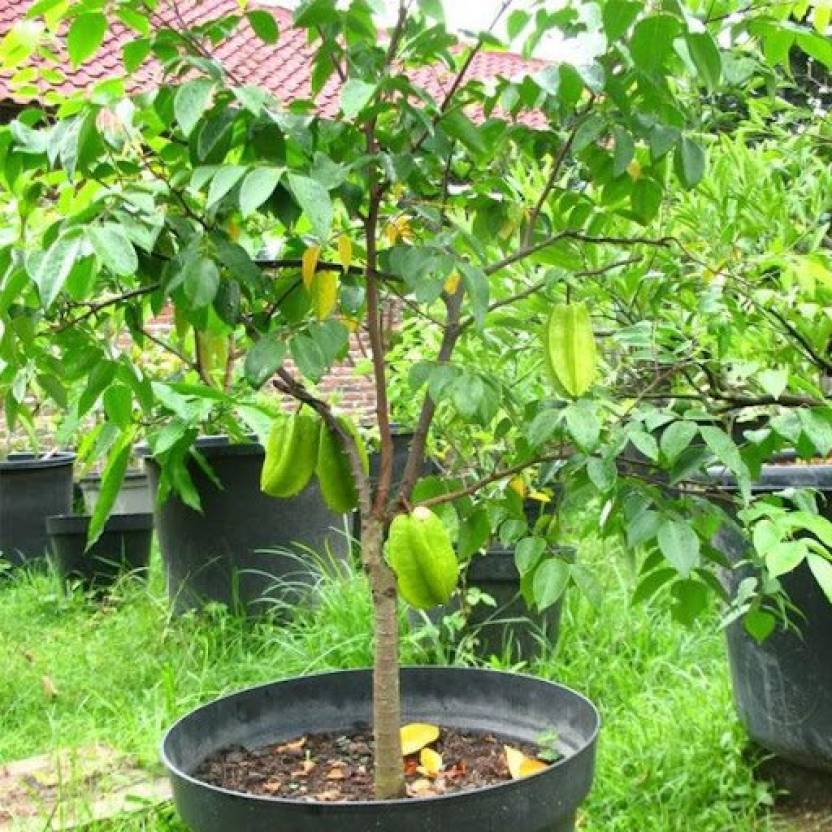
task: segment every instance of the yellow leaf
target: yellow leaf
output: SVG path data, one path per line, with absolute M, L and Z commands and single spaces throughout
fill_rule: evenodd
M 348 271 L 352 261 L 352 245 L 351 241 L 347 235 L 341 234 L 338 240 L 338 249 L 339 259 L 345 273 Z
M 360 324 L 359 320 L 353 317 L 344 316 L 341 320 L 344 325 L 350 333 L 354 333 L 358 331 Z
M 436 741 L 439 737 L 440 732 L 438 727 L 432 724 L 416 723 L 411 723 L 401 727 L 401 736 L 402 752 L 404 756 L 408 756 L 417 753 L 426 746 Z
M 329 270 L 314 275 L 311 287 L 312 305 L 318 320 L 324 320 L 331 314 L 335 307 L 338 293 L 339 279 L 337 275 Z
M 526 495 L 526 491 L 527 491 L 525 482 L 522 476 L 516 476 L 509 481 L 509 487 L 523 499 Z
M 314 245 L 307 248 L 302 255 L 302 277 L 305 288 L 310 291 L 316 271 L 320 253 L 320 246 Z
M 521 751 L 505 744 L 504 749 L 506 756 L 507 765 L 512 779 L 521 779 L 544 770 L 548 768 L 548 764 L 540 760 L 533 759 L 528 757 Z
M 443 287 L 445 292 L 450 295 L 453 295 L 457 292 L 461 279 L 459 272 L 453 271 L 446 280 Z
M 641 178 L 642 169 L 640 164 L 637 160 L 633 159 L 628 163 L 626 170 L 631 179 L 635 181 Z
M 550 496 L 543 492 L 535 490 L 529 492 L 528 496 L 532 499 L 543 503 L 547 503 L 551 502 Z
M 420 755 L 420 765 L 416 770 L 425 777 L 434 778 L 443 771 L 443 760 L 442 755 L 430 748 L 426 747 L 421 750 Z
M 241 229 L 238 223 L 234 219 L 230 219 L 227 226 L 227 232 L 231 240 L 236 242 L 239 238 L 241 233 Z

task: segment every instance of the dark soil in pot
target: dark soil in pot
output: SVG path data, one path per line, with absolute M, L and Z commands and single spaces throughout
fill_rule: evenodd
M 71 453 L 57 452 L 45 455 L 15 453 L 0 461 L 0 554 L 14 565 L 20 565 L 42 557 L 47 554 L 49 547 L 45 518 L 53 515 L 66 514 L 71 511 L 73 498 L 73 467 L 75 455 Z
M 195 444 L 222 485 L 219 489 L 194 460 L 189 465 L 189 472 L 201 500 L 202 513 L 193 510 L 174 495 L 155 509 L 157 534 L 166 570 L 169 595 L 178 613 L 208 602 L 219 602 L 254 615 L 273 607 L 275 602 L 296 601 L 316 580 L 322 567 L 346 556 L 350 545 L 344 531 L 344 518 L 330 511 L 322 499 L 316 479 L 297 497 L 281 500 L 266 496 L 259 488 L 265 449 L 259 444 L 230 444 L 225 437 L 205 437 Z M 145 459 L 153 493 L 157 491 L 161 469 L 152 458 Z
M 806 563 L 780 579 L 785 591 L 803 616 L 794 619 L 799 632 L 779 628 L 760 645 L 747 633 L 740 621 L 727 629 L 728 650 L 738 713 L 751 738 L 762 746 L 792 763 L 810 768 L 832 771 L 832 606 L 818 586 Z M 780 464 L 764 466 L 760 479 L 752 486 L 755 493 L 778 491 L 787 487 L 809 487 L 819 489 L 823 515 L 832 520 L 832 464 Z M 747 542 L 737 531 L 723 526 L 715 540 L 715 545 L 736 563 L 744 558 Z M 749 568 L 743 567 L 728 573 L 730 588 L 734 593 L 742 579 L 750 574 Z M 713 471 L 714 477 L 725 487 L 731 487 L 734 481 L 722 471 Z
M 479 603 L 472 608 L 467 619 L 467 628 L 476 634 L 478 644 L 477 653 L 482 656 L 509 655 L 515 660 L 531 659 L 554 647 L 559 637 L 562 604 L 561 600 L 541 613 L 528 607 L 520 592 L 520 576 L 516 566 L 513 549 L 494 547 L 484 553 L 473 557 L 466 572 L 466 586 L 476 588 L 494 598 L 496 606 Z M 554 551 L 560 556 L 574 561 L 575 550 L 567 547 L 559 547 Z
M 129 572 L 142 576 L 146 573 L 150 557 L 153 529 L 153 514 L 129 514 L 125 515 L 112 515 L 108 520 L 100 537 L 89 550 L 85 551 L 90 520 L 90 516 L 55 516 L 47 518 L 47 527 L 52 550 L 50 560 L 59 578 L 64 582 L 78 580 L 87 588 L 102 590 L 112 585 L 120 575 Z
M 161 749 L 172 780 L 175 804 L 180 816 L 193 832 L 225 832 L 238 829 L 248 832 L 319 832 L 330 829 L 347 832 L 502 832 L 509 827 L 528 832 L 574 832 L 577 809 L 587 795 L 592 782 L 599 717 L 590 701 L 556 684 L 522 675 L 463 668 L 408 668 L 401 671 L 403 720 L 451 727 L 463 734 L 509 738 L 519 747 L 536 745 L 541 735 L 555 730 L 562 759 L 529 777 L 497 785 L 433 797 L 387 801 L 314 801 L 243 793 L 208 784 L 195 775 L 205 761 L 220 751 L 236 745 L 250 750 L 320 734 L 351 736 L 366 732 L 371 712 L 371 671 L 347 671 L 278 682 L 224 697 L 187 715 L 168 732 Z

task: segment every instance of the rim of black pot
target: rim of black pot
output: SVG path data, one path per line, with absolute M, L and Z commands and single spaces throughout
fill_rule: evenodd
M 594 730 L 584 744 L 572 754 L 549 765 L 544 769 L 521 779 L 508 781 L 479 788 L 423 798 L 399 798 L 395 799 L 350 801 L 336 804 L 339 808 L 375 806 L 379 807 L 405 805 L 451 800 L 466 795 L 487 793 L 499 789 L 511 789 L 521 787 L 525 783 L 565 766 L 575 757 L 585 752 L 596 743 L 601 727 L 601 715 L 594 703 L 583 694 L 565 685 L 528 674 L 496 670 L 488 668 L 458 667 L 405 666 L 400 668 L 400 672 L 414 670 L 447 669 L 476 674 L 494 674 L 506 677 L 510 676 L 557 687 L 574 696 L 588 706 L 595 720 Z M 226 795 L 279 804 L 309 807 L 309 800 L 251 794 L 232 790 L 210 784 L 183 771 L 171 761 L 166 752 L 166 746 L 169 738 L 181 724 L 195 714 L 212 706 L 216 699 L 191 711 L 178 719 L 168 730 L 162 739 L 160 751 L 162 762 L 170 772 L 196 786 Z M 347 674 L 361 674 L 372 673 L 372 668 L 354 668 L 341 670 L 320 672 L 301 677 L 291 677 L 268 683 L 250 686 L 220 697 L 241 695 L 298 678 L 310 679 L 332 677 Z
M 57 451 L 53 453 L 41 454 L 30 452 L 13 452 L 0 461 L 0 471 L 14 471 L 60 467 L 72 464 L 76 458 L 76 454 L 68 451 Z
M 192 446 L 209 457 L 213 455 L 230 456 L 240 456 L 259 455 L 265 452 L 264 446 L 260 443 L 255 435 L 251 434 L 248 442 L 238 443 L 232 442 L 228 435 L 211 435 L 198 437 Z M 136 455 L 142 458 L 152 460 L 153 453 L 148 443 L 141 443 L 134 448 Z
M 147 475 L 143 470 L 134 469 L 126 472 L 124 476 L 124 482 L 128 481 L 147 480 Z M 84 477 L 79 480 L 79 484 L 83 485 L 88 484 L 100 484 L 102 477 L 100 474 L 92 474 Z
M 752 489 L 758 491 L 777 491 L 792 487 L 819 488 L 824 489 L 832 487 L 832 462 L 820 461 L 821 462 L 805 461 L 799 458 L 795 451 L 786 451 L 776 455 L 771 462 L 762 465 L 760 475 L 752 484 Z M 707 469 L 708 477 L 727 489 L 737 490 L 736 476 L 724 466 L 714 466 Z
M 153 513 L 136 513 L 134 514 L 114 514 L 109 517 L 104 528 L 104 533 L 111 532 L 146 531 L 153 529 Z M 91 520 L 91 515 L 54 515 L 46 518 L 47 533 L 51 535 L 72 534 L 86 534 Z

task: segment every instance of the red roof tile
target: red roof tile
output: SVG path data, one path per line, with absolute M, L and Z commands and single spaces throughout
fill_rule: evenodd
M 306 31 L 292 26 L 292 12 L 286 9 L 269 6 L 279 25 L 281 37 L 275 46 L 267 46 L 255 34 L 245 19 L 213 53 L 231 75 L 244 83 L 264 87 L 285 102 L 310 97 L 311 60 L 316 48 L 307 44 Z M 101 47 L 92 60 L 75 70 L 66 65 L 62 69 L 68 79 L 57 88 L 61 93 L 86 89 L 107 78 L 124 75 L 121 59 L 121 47 L 138 35 L 117 22 L 107 34 Z M 181 21 L 189 26 L 226 15 L 240 14 L 237 0 L 162 0 L 152 18 L 160 27 L 164 25 L 181 28 Z M 539 69 L 544 63 L 509 53 L 483 51 L 476 56 L 469 70 L 469 77 L 485 80 L 499 76 L 509 78 Z M 438 100 L 443 98 L 454 77 L 444 68 L 438 66 L 416 70 L 412 78 Z M 33 0 L 0 0 L 0 33 L 4 33 L 22 17 Z M 161 79 L 161 68 L 156 62 L 147 61 L 127 82 L 131 89 L 150 87 Z M 333 78 L 315 99 L 321 115 L 331 117 L 338 113 L 338 81 Z M 0 72 L 0 99 L 22 100 L 9 88 L 9 74 Z M 541 113 L 523 113 L 519 120 L 530 126 L 542 128 L 547 124 Z

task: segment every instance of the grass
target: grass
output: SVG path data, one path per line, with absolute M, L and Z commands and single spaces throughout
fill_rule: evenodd
M 371 658 L 368 598 L 362 580 L 355 576 L 323 582 L 316 610 L 300 609 L 283 623 L 241 621 L 219 608 L 171 619 L 158 562 L 147 587 L 126 581 L 103 607 L 77 593 L 65 599 L 48 575 L 20 573 L 0 585 L 0 762 L 46 752 L 54 748 L 102 742 L 136 755 L 145 766 L 158 767 L 157 750 L 162 730 L 183 712 L 226 691 L 266 680 L 333 668 L 367 666 Z M 669 622 L 666 611 L 628 606 L 631 577 L 617 559 L 600 550 L 588 554 L 605 574 L 607 591 L 602 608 L 594 609 L 577 596 L 567 602 L 559 647 L 529 669 L 584 691 L 599 705 L 604 721 L 595 786 L 579 826 L 585 832 L 762 832 L 776 829 L 766 810 L 772 799 L 766 787 L 757 783 L 744 752 L 745 738 L 735 719 L 722 638 L 713 618 L 689 631 Z M 97 827 L 107 832 L 183 832 L 171 810 L 166 807 Z M 447 659 L 446 647 L 422 632 L 421 637 L 404 635 L 404 661 L 427 662 Z

